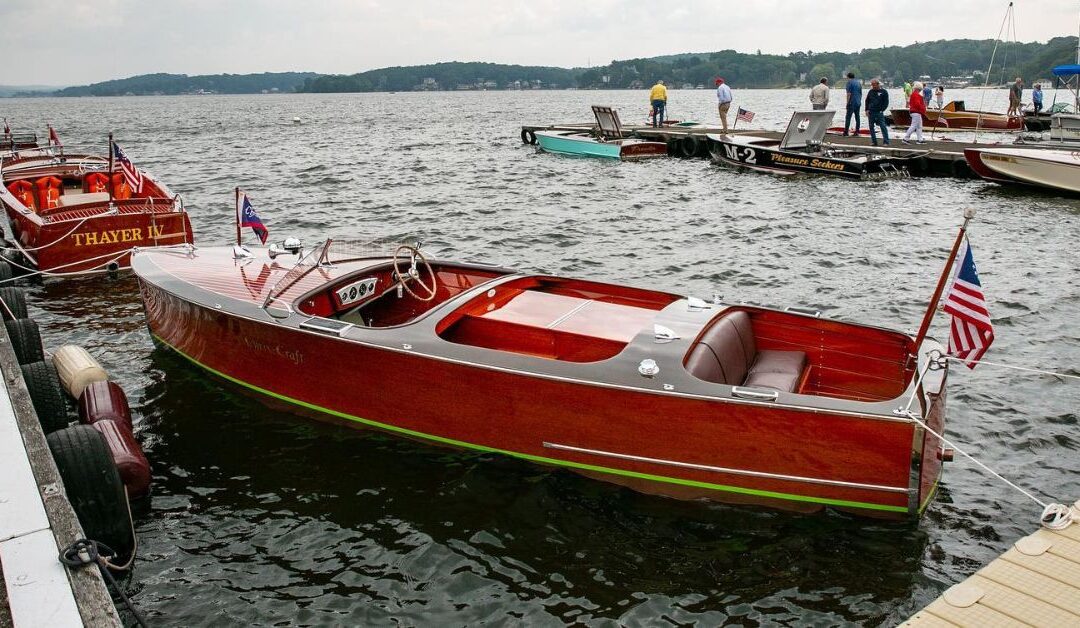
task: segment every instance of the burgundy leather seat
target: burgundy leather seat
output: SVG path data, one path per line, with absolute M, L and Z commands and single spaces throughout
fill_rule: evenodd
M 761 387 L 794 393 L 807 366 L 807 355 L 802 351 L 757 350 L 750 318 L 746 312 L 738 311 L 724 316 L 715 322 L 692 348 L 685 366 L 695 377 L 707 381 L 735 386 Z

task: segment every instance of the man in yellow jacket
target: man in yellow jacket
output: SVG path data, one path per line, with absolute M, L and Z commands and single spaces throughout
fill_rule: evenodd
M 667 98 L 667 91 L 663 81 L 659 79 L 650 92 L 650 98 L 653 116 L 653 127 L 658 127 L 663 125 L 664 115 Z

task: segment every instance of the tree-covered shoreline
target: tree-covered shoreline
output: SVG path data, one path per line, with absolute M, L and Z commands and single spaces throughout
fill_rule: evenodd
M 729 84 L 743 88 L 777 88 L 810 86 L 824 76 L 835 84 L 849 70 L 864 79 L 880 77 L 887 86 L 926 77 L 958 86 L 977 84 L 1003 85 L 1019 75 L 1031 81 L 1049 78 L 1052 66 L 1075 62 L 1077 37 L 1056 37 L 1044 43 L 1006 43 L 989 40 L 945 40 L 863 50 L 851 53 L 802 51 L 776 55 L 727 50 L 614 61 L 604 66 L 588 68 L 567 68 L 472 62 L 449 62 L 415 66 L 382 68 L 348 75 L 332 75 L 303 72 L 204 75 L 150 74 L 45 92 L 15 94 L 25 96 L 92 96 L 285 93 L 324 93 L 522 89 L 639 89 L 662 79 L 673 88 L 712 87 L 714 77 L 724 77 Z

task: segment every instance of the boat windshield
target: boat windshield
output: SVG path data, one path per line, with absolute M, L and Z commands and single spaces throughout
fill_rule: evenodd
M 400 240 L 389 238 L 355 239 L 337 238 L 329 238 L 314 247 L 311 251 L 301 257 L 290 271 L 283 276 L 268 292 L 262 305 L 264 309 L 286 291 L 314 269 L 356 260 L 382 258 L 392 258 L 394 254 L 404 243 Z

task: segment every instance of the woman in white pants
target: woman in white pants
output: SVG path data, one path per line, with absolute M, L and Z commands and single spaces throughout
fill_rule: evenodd
M 923 137 L 923 119 L 926 113 L 926 106 L 922 94 L 923 84 L 917 81 L 912 85 L 912 93 L 909 99 L 908 105 L 911 121 L 909 127 L 904 136 L 902 142 L 908 145 L 911 135 L 916 133 L 917 143 L 921 144 L 924 142 Z

